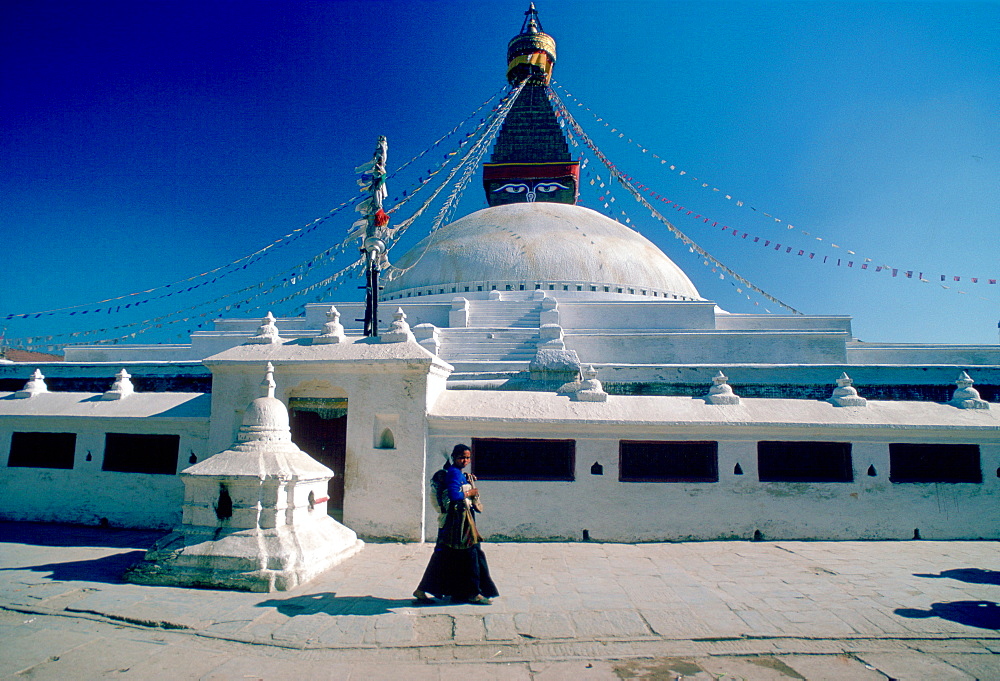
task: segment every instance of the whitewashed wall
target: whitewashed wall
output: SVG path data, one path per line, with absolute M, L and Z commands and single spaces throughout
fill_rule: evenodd
M 287 403 L 289 396 L 304 397 L 345 396 L 348 403 L 345 479 L 344 523 L 361 536 L 419 541 L 424 533 L 426 408 L 443 388 L 451 368 L 414 342 L 382 344 L 361 341 L 330 345 L 244 345 L 206 360 L 213 374 L 211 445 L 216 452 L 228 447 L 237 433 L 245 406 L 259 395 L 265 363 L 273 362 L 277 396 Z M 392 424 L 395 449 L 378 448 L 378 435 L 382 428 L 376 424 Z
M 491 540 L 580 540 L 585 529 L 593 541 L 659 541 L 752 538 L 757 530 L 766 539 L 912 539 L 916 529 L 924 539 L 1000 539 L 1000 435 L 995 414 L 920 403 L 886 403 L 886 415 L 861 409 L 842 409 L 806 400 L 758 400 L 766 405 L 756 414 L 750 409 L 711 406 L 682 398 L 608 398 L 619 402 L 602 422 L 595 419 L 601 407 L 526 394 L 506 394 L 509 406 L 492 408 L 486 392 L 464 391 L 462 396 L 448 395 L 431 418 L 428 442 L 429 468 L 440 466 L 440 454 L 459 442 L 470 444 L 473 437 L 574 439 L 576 443 L 575 482 L 482 481 L 480 487 L 487 510 L 480 519 L 480 531 Z M 619 441 L 624 440 L 718 440 L 719 483 L 619 483 Z M 757 440 L 802 440 L 852 442 L 854 481 L 850 483 L 764 483 L 757 481 Z M 954 484 L 889 483 L 889 442 L 965 443 L 980 444 L 983 482 Z M 928 414 L 962 423 L 980 422 L 985 428 L 963 428 L 915 424 Z M 805 422 L 801 412 L 830 412 L 840 423 Z M 761 423 L 764 410 L 787 415 L 786 423 Z M 659 425 L 647 405 L 659 401 L 664 404 Z M 470 416 L 460 417 L 455 409 L 463 397 Z M 603 465 L 603 475 L 591 475 L 592 463 Z M 908 419 L 899 412 L 911 407 L 915 415 Z M 744 474 L 733 474 L 738 462 Z M 866 474 L 873 465 L 877 476 Z
M 602 332 L 582 333 L 566 331 L 564 337 L 566 349 L 576 351 L 584 363 L 619 363 L 623 357 L 633 364 L 684 364 L 713 362 L 722 363 L 829 363 L 846 361 L 845 342 L 847 338 L 843 333 L 830 332 L 762 331 L 685 331 L 653 333 L 639 332 Z
M 129 473 L 102 471 L 106 433 L 159 434 L 180 434 L 177 472 L 187 467 L 192 453 L 200 460 L 208 456 L 208 415 L 200 419 L 187 418 L 179 419 L 149 417 L 115 418 L 41 416 L 0 416 L 0 450 L 4 459 L 0 468 L 0 518 L 11 520 L 97 524 L 104 519 L 114 527 L 170 528 L 179 523 L 184 490 L 177 475 Z M 5 466 L 13 432 L 68 432 L 77 434 L 73 469 L 59 469 Z

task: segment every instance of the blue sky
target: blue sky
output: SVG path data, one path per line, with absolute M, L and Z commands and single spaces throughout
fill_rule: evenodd
M 504 86 L 505 44 L 519 29 L 527 2 L 92 1 L 8 0 L 0 9 L 0 228 L 6 250 L 0 317 L 7 338 L 53 336 L 52 344 L 118 336 L 128 342 L 177 341 L 216 315 L 223 294 L 267 281 L 287 284 L 225 316 L 257 315 L 256 304 L 297 315 L 310 295 L 275 301 L 348 265 L 350 258 L 312 260 L 344 239 L 355 214 L 342 210 L 303 233 L 293 233 L 356 195 L 353 168 L 369 158 L 378 134 L 389 137 L 389 168 L 396 168 L 431 146 Z M 855 336 L 869 342 L 997 343 L 1000 294 L 1000 223 L 1000 3 L 539 1 L 543 27 L 557 39 L 556 90 L 600 148 L 621 169 L 669 201 L 662 213 L 714 257 L 773 296 L 805 313 L 853 315 Z M 656 242 L 687 272 L 703 294 L 732 312 L 784 311 L 705 265 L 617 187 L 598 195 L 587 184 L 580 203 L 599 210 L 614 195 L 610 209 Z M 287 234 L 299 235 L 250 265 L 195 290 L 152 301 L 178 282 L 244 258 Z M 390 181 L 390 198 L 414 186 L 480 115 Z M 485 206 L 478 178 L 466 193 L 457 216 Z M 359 299 L 357 278 L 322 296 L 323 300 Z M 131 338 L 130 334 L 172 314 L 176 322 Z M 61 309 L 69 311 L 6 321 L 6 315 Z M 595 158 L 586 168 L 606 179 Z M 94 329 L 80 338 L 58 335 Z

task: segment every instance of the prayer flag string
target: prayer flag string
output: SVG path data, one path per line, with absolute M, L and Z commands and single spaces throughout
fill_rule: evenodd
M 680 176 L 687 176 L 702 188 L 718 193 L 738 207 L 744 207 L 767 218 L 777 224 L 783 224 L 787 230 L 795 230 L 799 233 L 831 248 L 840 250 L 853 258 L 827 256 L 828 261 L 873 263 L 873 259 L 857 255 L 857 251 L 845 248 L 829 240 L 794 226 L 786 221 L 767 212 L 744 200 L 735 198 L 733 194 L 724 192 L 665 159 L 656 153 L 651 153 L 649 149 L 641 143 L 630 138 L 617 127 L 612 127 L 610 123 L 587 107 L 562 86 L 553 80 L 552 85 L 558 88 L 563 94 L 592 115 L 596 122 L 609 129 L 611 133 L 617 133 L 614 138 L 623 140 L 639 149 L 644 154 L 648 153 L 663 166 L 667 166 L 671 172 L 675 172 Z M 926 275 L 932 278 L 924 278 L 923 273 L 916 269 L 894 268 L 886 263 L 875 267 L 875 271 L 891 271 L 909 273 L 908 278 L 930 284 L 935 276 L 939 276 L 942 282 L 946 281 L 996 284 L 999 277 L 977 277 L 948 275 Z M 655 194 L 654 198 L 666 203 L 673 203 L 643 185 L 638 185 L 644 192 Z M 568 108 L 562 104 L 562 109 L 568 114 Z M 953 287 L 942 285 L 942 288 L 948 289 Z M 912 276 L 916 271 L 919 276 Z M 956 291 L 963 294 L 967 291 Z M 981 300 L 992 300 L 986 297 Z

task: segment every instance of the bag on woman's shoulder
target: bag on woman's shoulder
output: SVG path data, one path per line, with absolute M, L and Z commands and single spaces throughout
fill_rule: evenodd
M 447 484 L 447 474 L 446 469 L 442 468 L 435 472 L 430 481 L 431 497 L 432 505 L 437 512 L 442 514 L 447 513 L 450 501 Z

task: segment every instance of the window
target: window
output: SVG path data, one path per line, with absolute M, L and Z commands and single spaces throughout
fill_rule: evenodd
M 9 467 L 22 467 L 68 469 L 73 469 L 76 438 L 76 433 L 48 432 L 14 432 L 12 436 L 8 463 Z
M 574 481 L 575 457 L 575 440 L 504 439 L 472 438 L 473 462 L 473 473 L 483 480 L 564 481 Z
M 102 467 L 103 471 L 174 475 L 177 471 L 179 443 L 179 434 L 140 434 L 106 433 L 104 458 Z
M 890 457 L 890 481 L 894 483 L 982 483 L 979 446 L 968 444 L 920 444 L 894 443 L 889 445 Z
M 761 441 L 758 445 L 758 461 L 759 481 L 764 482 L 853 482 L 853 473 L 850 443 L 828 442 L 795 442 Z
M 619 480 L 623 482 L 718 482 L 718 442 L 711 441 L 660 442 L 656 441 L 620 441 Z

